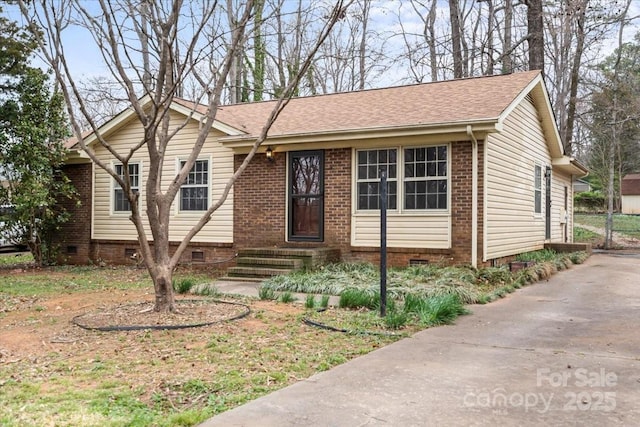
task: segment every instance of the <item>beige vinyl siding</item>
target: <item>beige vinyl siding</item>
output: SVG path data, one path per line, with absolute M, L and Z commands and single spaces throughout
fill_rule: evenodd
M 92 238 L 96 239 L 135 240 L 137 235 L 135 228 L 129 219 L 129 214 L 125 212 L 114 212 L 112 207 L 113 179 L 99 167 L 94 167 L 94 198 Z M 224 186 L 233 173 L 233 150 L 221 146 L 217 141 L 218 131 L 212 130 L 201 152 L 199 159 L 209 160 L 209 204 L 215 203 L 223 192 Z M 166 189 L 177 172 L 180 158 L 184 159 L 190 151 L 197 136 L 199 125 L 197 121 L 191 120 L 176 135 L 169 144 L 165 157 L 162 190 Z M 213 215 L 212 219 L 191 241 L 196 242 L 233 243 L 233 191 L 231 191 L 226 201 Z M 142 126 L 135 120 L 131 120 L 113 134 L 108 136 L 107 140 L 117 151 L 122 152 L 141 141 L 144 135 Z M 178 208 L 180 193 L 179 191 L 172 209 L 170 232 L 170 240 L 175 241 L 181 240 L 200 217 L 203 212 L 180 212 Z M 141 161 L 140 204 L 143 215 L 146 208 L 145 189 L 149 163 L 147 156 L 133 159 Z M 96 146 L 96 153 L 106 164 L 112 164 L 112 158 L 106 150 Z M 171 116 L 172 126 L 178 126 L 184 123 L 185 117 L 172 111 Z M 145 227 L 149 240 L 153 239 L 146 223 Z M 142 152 L 146 153 L 146 148 L 142 148 Z
M 541 167 L 543 176 L 545 168 L 551 162 L 536 109 L 529 99 L 525 98 L 505 120 L 502 132 L 489 135 L 487 139 L 486 166 L 485 175 L 486 179 L 485 260 L 543 248 L 545 237 L 545 199 L 544 176 L 542 180 L 542 214 L 534 214 L 534 174 L 536 165 Z
M 564 207 L 565 205 L 564 190 L 566 186 L 568 191 L 567 200 L 567 207 L 566 212 L 568 213 L 566 221 L 568 222 L 567 231 L 568 235 L 567 242 L 572 242 L 572 213 L 572 189 L 571 178 L 553 171 L 552 174 L 552 186 L 551 209 L 551 241 L 560 243 L 564 242 L 564 221 L 562 217 L 565 211 Z
M 450 234 L 451 226 L 450 216 L 446 214 L 438 215 L 425 215 L 397 214 L 389 213 L 387 219 L 387 243 L 388 247 L 409 248 L 423 248 L 446 249 L 451 247 L 451 238 Z M 380 215 L 357 214 L 353 216 L 352 227 L 352 246 L 380 247 Z
M 439 144 L 416 144 L 398 145 L 388 144 L 377 149 L 397 149 L 397 186 L 398 192 L 397 209 L 387 211 L 387 247 L 403 248 L 447 249 L 451 248 L 451 218 L 450 209 L 452 196 L 451 191 L 451 146 L 447 141 Z M 431 146 L 447 146 L 447 178 L 448 186 L 447 203 L 448 209 L 430 209 L 408 210 L 404 209 L 403 189 L 404 183 L 404 148 L 419 148 Z M 352 184 L 352 205 L 355 209 L 352 213 L 351 230 L 351 246 L 366 247 L 380 247 L 380 215 L 378 210 L 357 210 L 357 153 L 356 148 L 352 152 L 353 169 Z
M 640 196 L 636 195 L 621 195 L 622 201 L 621 200 L 622 207 L 622 214 L 640 214 Z

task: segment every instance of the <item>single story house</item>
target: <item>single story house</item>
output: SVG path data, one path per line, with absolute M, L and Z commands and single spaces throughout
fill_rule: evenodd
M 588 173 L 581 164 L 564 154 L 541 72 L 527 72 L 297 98 L 291 100 L 269 132 L 269 136 L 220 209 L 193 241 L 184 256 L 184 262 L 217 262 L 244 248 L 334 248 L 343 261 L 378 261 L 380 239 L 379 170 L 386 171 L 388 178 L 388 258 L 391 265 L 427 262 L 484 265 L 505 261 L 517 254 L 542 248 L 548 243 L 572 243 L 573 182 Z M 126 263 L 137 248 L 136 233 L 114 180 L 75 149 L 68 159 L 67 172 L 78 188 L 83 203 L 81 207 L 69 206 L 75 216 L 60 237 L 62 252 L 69 262 L 85 263 L 89 259 Z M 192 173 L 194 178 L 177 197 L 170 232 L 172 241 L 179 242 L 204 208 L 217 199 L 230 176 L 244 160 L 273 106 L 274 101 L 221 106 L 212 130 Z M 205 107 L 177 99 L 171 106 L 173 123 L 181 124 L 194 111 L 192 118 L 171 141 L 166 158 L 166 181 L 172 179 L 182 157 L 189 151 Z M 143 129 L 132 111 L 127 109 L 99 129 L 115 149 L 125 149 L 143 139 Z M 143 205 L 146 159 L 142 154 L 132 162 Z M 95 143 L 94 149 L 103 161 L 118 166 L 105 150 Z M 87 135 L 86 142 L 92 145 L 96 136 Z
M 621 182 L 621 209 L 623 214 L 640 214 L 640 173 L 633 174 L 628 174 L 624 176 Z

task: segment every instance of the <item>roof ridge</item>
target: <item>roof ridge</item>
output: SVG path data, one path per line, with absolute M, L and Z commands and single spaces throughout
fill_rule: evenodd
M 414 83 L 391 86 L 379 87 L 345 91 L 328 93 L 322 93 L 296 97 L 290 99 L 310 99 L 343 95 L 368 93 L 378 91 L 389 91 L 407 88 L 422 86 L 444 84 L 450 84 L 463 81 L 467 81 L 483 79 L 502 78 L 509 76 L 529 74 L 534 75 L 541 74 L 540 70 L 529 70 L 500 74 L 473 76 L 469 76 L 453 79 Z M 231 104 L 221 104 L 218 108 L 233 107 L 251 104 L 260 104 L 273 103 L 277 101 L 275 98 L 271 100 L 267 100 L 248 102 L 239 102 Z M 192 101 L 187 101 L 197 105 L 205 105 L 203 104 L 197 104 Z

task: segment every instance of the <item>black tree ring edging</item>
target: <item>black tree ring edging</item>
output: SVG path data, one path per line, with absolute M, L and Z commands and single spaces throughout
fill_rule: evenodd
M 245 310 L 239 314 L 231 317 L 208 322 L 189 324 L 163 325 L 142 325 L 102 326 L 92 327 L 81 323 L 81 319 L 88 314 L 87 313 L 76 316 L 72 318 L 71 322 L 81 328 L 87 330 L 107 332 L 120 331 L 156 330 L 174 330 L 192 328 L 203 327 L 225 322 L 228 322 L 241 319 L 247 316 L 252 312 L 248 305 L 240 303 L 213 299 L 211 300 L 178 300 L 177 303 L 184 302 L 200 302 L 204 301 L 208 302 L 240 306 L 245 308 Z

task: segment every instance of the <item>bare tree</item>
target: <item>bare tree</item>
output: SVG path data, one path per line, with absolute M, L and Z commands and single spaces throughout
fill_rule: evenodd
M 194 165 L 212 127 L 227 79 L 241 49 L 254 8 L 253 0 L 242 3 L 237 14 L 226 21 L 226 30 L 208 24 L 227 13 L 215 1 L 203 0 L 191 3 L 178 0 L 170 2 L 145 2 L 134 16 L 126 12 L 138 3 L 133 0 L 110 1 L 99 0 L 98 4 L 90 5 L 80 0 L 42 0 L 33 3 L 19 0 L 21 12 L 34 28 L 42 55 L 53 69 L 67 104 L 73 130 L 80 146 L 97 166 L 106 171 L 123 189 L 131 206 L 131 220 L 135 226 L 142 255 L 154 285 L 156 311 L 169 312 L 175 310 L 172 276 L 182 254 L 192 239 L 211 218 L 213 213 L 224 203 L 234 183 L 243 172 L 266 137 L 270 127 L 288 102 L 294 89 L 310 65 L 313 57 L 348 5 L 339 0 L 332 9 L 306 56 L 291 73 L 292 77 L 282 91 L 249 154 L 227 182 L 222 194 L 192 227 L 172 254 L 169 250 L 169 234 L 171 205 Z M 90 33 L 110 72 L 126 95 L 127 103 L 144 128 L 144 138 L 126 150 L 118 152 L 102 134 L 86 105 L 71 70 L 64 40 L 64 29 L 78 22 Z M 177 174 L 164 189 L 161 185 L 165 154 L 173 137 L 185 126 L 191 117 L 177 124 L 170 120 L 170 108 L 180 85 L 189 78 L 200 83 L 200 92 L 196 102 L 204 103 L 206 110 L 193 147 Z M 127 165 L 134 155 L 142 150 L 148 158 L 145 212 L 138 204 L 138 193 L 133 189 Z M 99 146 L 123 165 L 123 177 L 98 156 L 93 147 L 86 144 L 81 128 L 81 120 L 87 120 Z M 140 67 L 141 40 L 130 36 L 137 31 L 144 32 L 142 39 L 148 41 L 151 79 L 145 78 L 146 69 Z M 209 74 L 202 74 L 197 67 L 205 63 L 211 65 Z M 147 220 L 152 236 L 146 234 L 143 216 Z M 140 15 L 144 12 L 146 21 L 143 26 Z M 219 33 L 206 33 L 215 28 Z M 148 107 L 141 99 L 149 99 Z M 71 105 L 78 105 L 79 114 Z M 152 82 L 151 87 L 146 86 L 147 80 Z
M 462 29 L 461 28 L 460 17 L 459 0 L 450 0 L 449 3 L 450 21 L 451 37 L 453 60 L 453 66 L 454 78 L 459 78 L 463 77 L 462 57 L 461 38 Z
M 627 0 L 621 15 L 618 30 L 618 46 L 612 70 L 611 81 L 611 100 L 610 125 L 611 139 L 608 145 L 606 160 L 608 170 L 607 191 L 606 189 L 607 201 L 607 219 L 605 225 L 605 236 L 604 245 L 605 249 L 610 249 L 613 242 L 613 218 L 615 195 L 616 155 L 618 153 L 623 124 L 627 119 L 621 110 L 620 101 L 620 87 L 622 83 L 620 78 L 621 72 L 624 28 L 627 23 L 627 17 L 632 0 Z
M 527 0 L 528 41 L 529 49 L 529 70 L 544 70 L 544 33 L 542 0 Z

